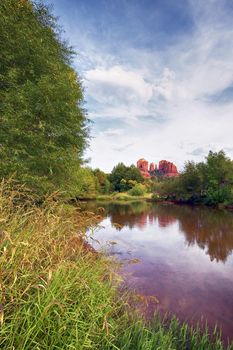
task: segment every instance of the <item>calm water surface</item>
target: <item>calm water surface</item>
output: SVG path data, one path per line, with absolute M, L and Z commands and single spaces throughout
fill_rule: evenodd
M 105 207 L 105 217 L 101 223 L 101 228 L 92 236 L 100 242 L 95 244 L 95 248 L 107 250 L 122 260 L 140 259 L 140 263 L 135 264 L 125 263 L 124 268 L 125 272 L 129 273 L 127 280 L 128 285 L 145 296 L 155 295 L 159 299 L 159 304 L 153 307 L 163 312 L 169 311 L 176 314 L 180 320 L 187 320 L 192 323 L 202 319 L 207 320 L 211 328 L 217 322 L 222 328 L 224 338 L 233 338 L 233 213 L 224 211 L 200 207 L 179 206 L 171 204 L 155 204 L 144 202 L 125 204 L 116 204 L 94 203 L 86 203 L 88 210 L 98 211 L 98 207 Z M 154 313 L 152 305 L 149 312 Z

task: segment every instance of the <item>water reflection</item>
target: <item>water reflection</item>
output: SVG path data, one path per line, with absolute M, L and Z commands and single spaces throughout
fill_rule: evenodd
M 211 261 L 215 260 L 218 261 L 226 262 L 228 257 L 232 253 L 233 247 L 233 213 L 222 210 L 212 209 L 201 207 L 180 206 L 169 204 L 153 204 L 145 202 L 136 202 L 129 204 L 100 204 L 105 210 L 105 216 L 110 218 L 112 224 L 119 231 L 126 227 L 131 230 L 135 228 L 143 230 L 149 225 L 153 225 L 157 221 L 159 228 L 165 228 L 176 223 L 178 224 L 179 230 L 185 237 L 185 241 L 188 246 L 197 245 L 209 255 Z M 89 208 L 92 204 L 95 211 L 96 203 L 88 203 Z
M 233 320 L 232 316 L 233 302 L 233 213 L 201 207 L 180 206 L 169 204 L 155 204 L 144 202 L 121 204 L 87 203 L 87 210 L 98 211 L 98 207 L 104 207 L 104 218 L 101 225 L 105 227 L 97 231 L 94 236 L 110 253 L 117 255 L 119 259 L 126 261 L 140 259 L 140 264 L 124 264 L 124 271 L 127 275 L 126 285 L 147 297 L 155 294 L 160 303 L 155 307 L 163 313 L 170 311 L 178 316 L 180 320 L 187 320 L 194 323 L 203 319 L 208 321 L 209 326 L 213 328 L 217 322 L 222 328 L 224 337 L 233 338 Z M 152 314 L 155 308 L 149 305 L 148 313 Z M 110 241 L 118 243 L 112 245 Z M 101 248 L 97 243 L 96 248 Z

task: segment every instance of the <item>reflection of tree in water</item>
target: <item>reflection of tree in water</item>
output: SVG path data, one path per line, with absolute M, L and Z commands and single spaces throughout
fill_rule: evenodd
M 166 204 L 155 204 L 144 202 L 136 202 L 132 203 L 117 204 L 113 203 L 105 203 L 98 205 L 105 208 L 105 215 L 110 218 L 112 225 L 116 223 L 120 225 L 118 228 L 126 226 L 131 229 L 135 227 L 142 229 L 147 225 L 153 225 L 157 219 L 159 227 L 166 227 L 178 221 L 180 230 L 184 235 L 188 245 L 193 245 L 197 244 L 201 249 L 205 249 L 211 260 L 221 261 L 225 262 L 233 249 L 233 214 L 229 212 L 201 207 L 182 206 Z M 96 211 L 96 203 L 94 208 L 88 210 Z
M 101 207 L 105 210 L 100 214 L 104 217 L 109 217 L 112 223 L 116 228 L 115 224 L 119 224 L 118 225 L 117 229 L 121 230 L 120 229 L 125 226 L 129 227 L 131 229 L 136 226 L 141 228 L 145 227 L 147 222 L 147 218 L 149 214 L 154 217 L 154 213 L 150 214 L 151 210 L 151 203 L 142 202 L 120 203 L 121 204 L 115 203 L 98 202 L 92 201 L 87 202 L 80 203 L 83 210 L 98 212 L 98 208 Z
M 162 221 L 170 224 L 178 219 L 180 231 L 184 234 L 187 244 L 189 245 L 193 245 L 197 244 L 201 249 L 206 249 L 211 260 L 221 261 L 225 262 L 233 249 L 233 214 L 229 212 L 221 210 L 207 208 L 205 207 L 196 207 L 172 205 L 160 205 L 162 204 L 156 206 L 156 214 L 158 218 L 158 223 L 162 217 Z M 168 220 L 165 220 L 166 216 Z
M 225 262 L 227 258 L 231 253 L 233 249 L 233 214 L 224 211 L 211 209 L 201 208 L 194 208 L 190 213 L 190 208 L 186 208 L 182 208 L 182 215 L 179 220 L 180 224 L 180 229 L 184 234 L 187 241 L 189 245 L 198 244 L 199 247 L 203 249 L 207 249 L 207 253 L 210 257 L 211 260 L 221 261 Z
M 132 202 L 134 203 L 117 204 L 113 203 L 109 204 L 109 207 L 107 208 L 108 212 L 108 216 L 110 217 L 112 223 L 117 223 L 122 226 L 126 226 L 130 228 L 131 229 L 134 227 L 144 228 L 146 226 L 147 222 L 147 218 L 151 210 L 150 205 L 147 204 L 149 203 L 143 202 Z
M 120 204 L 110 203 L 106 208 L 107 214 L 110 218 L 112 223 L 117 223 L 122 226 L 126 226 L 131 229 L 135 227 L 142 229 L 148 224 L 152 225 L 157 219 L 160 227 L 165 227 L 175 222 L 177 219 L 174 214 L 170 213 L 164 207 L 164 210 L 158 212 L 159 207 L 156 206 L 150 203 L 144 202 L 134 202 L 132 203 Z

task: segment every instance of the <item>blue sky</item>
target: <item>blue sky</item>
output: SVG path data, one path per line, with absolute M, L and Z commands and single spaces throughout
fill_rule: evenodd
M 108 171 L 120 161 L 130 165 L 142 157 L 157 163 L 161 159 L 173 160 L 181 170 L 186 160 L 201 161 L 210 149 L 216 151 L 224 148 L 228 156 L 233 157 L 233 1 L 229 0 L 91 0 L 45 0 L 52 5 L 54 14 L 59 17 L 59 23 L 64 29 L 63 37 L 74 47 L 78 54 L 74 60 L 74 66 L 82 80 L 85 91 L 85 106 L 92 121 L 90 146 L 86 153 L 86 158 L 90 158 L 90 165 Z

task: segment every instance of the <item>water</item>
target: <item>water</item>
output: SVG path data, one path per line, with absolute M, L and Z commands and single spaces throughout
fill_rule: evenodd
M 99 241 L 94 243 L 96 249 L 105 249 L 112 254 L 125 261 L 124 272 L 127 272 L 127 284 L 141 294 L 148 296 L 155 295 L 160 303 L 156 306 L 150 305 L 149 313 L 153 313 L 155 308 L 164 313 L 169 311 L 175 314 L 181 321 L 186 320 L 191 324 L 201 320 L 207 320 L 211 329 L 217 322 L 222 328 L 224 339 L 233 338 L 233 213 L 220 210 L 201 207 L 180 206 L 171 204 L 155 204 L 144 202 L 125 204 L 98 204 L 93 202 L 87 204 L 89 210 L 96 211 L 100 206 L 105 208 L 105 216 L 98 231 L 92 236 Z M 126 263 L 133 259 L 140 259 L 138 264 Z

